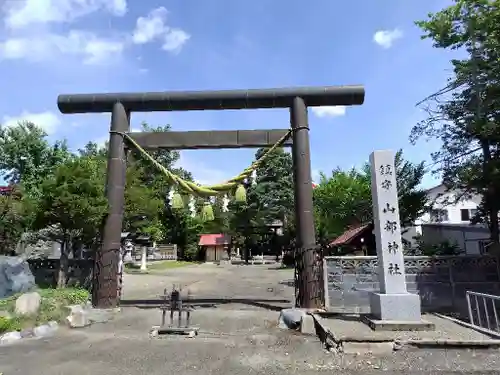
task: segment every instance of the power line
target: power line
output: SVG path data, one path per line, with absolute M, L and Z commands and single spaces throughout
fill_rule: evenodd
M 440 164 L 456 160 L 474 153 L 481 150 L 483 148 L 479 147 L 459 155 L 453 157 L 445 158 L 438 160 L 426 165 L 424 163 L 424 168 L 425 170 L 429 170 L 433 167 L 439 164 Z

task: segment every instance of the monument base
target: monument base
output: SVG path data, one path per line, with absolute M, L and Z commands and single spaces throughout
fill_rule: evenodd
M 421 303 L 419 295 L 410 293 L 400 294 L 370 293 L 370 301 L 371 315 L 375 318 L 380 320 L 397 321 L 413 321 L 417 322 L 421 320 Z
M 371 315 L 364 318 L 365 323 L 369 325 L 374 330 L 434 330 L 434 325 L 428 322 L 423 321 L 421 317 L 421 303 L 419 295 L 410 293 L 400 294 L 392 294 L 372 293 L 370 296 Z
M 374 331 L 431 331 L 435 330 L 435 324 L 424 320 L 416 321 L 397 321 L 381 320 L 369 315 L 363 315 L 362 318 L 362 322 L 366 324 Z

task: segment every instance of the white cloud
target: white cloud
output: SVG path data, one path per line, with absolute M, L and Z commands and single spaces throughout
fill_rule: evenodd
M 125 47 L 124 37 L 103 37 L 91 31 L 86 31 L 70 29 L 66 32 L 55 31 L 53 25 L 59 23 L 70 23 L 79 18 L 98 12 L 107 12 L 114 16 L 123 16 L 127 11 L 127 0 L 7 0 L 1 9 L 5 15 L 4 20 L 6 27 L 6 38 L 0 41 L 0 59 L 24 59 L 37 62 L 51 60 L 59 60 L 64 56 L 78 58 L 85 64 L 100 64 L 104 62 L 113 62 L 121 55 Z
M 344 116 L 346 112 L 346 107 L 344 106 L 324 106 L 322 107 L 313 107 L 312 110 L 313 114 L 320 118 L 327 117 L 335 117 Z
M 13 117 L 7 116 L 3 117 L 3 125 L 7 127 L 15 126 L 20 122 L 26 121 L 31 122 L 38 126 L 42 128 L 49 134 L 53 134 L 61 122 L 59 116 L 54 113 L 49 111 L 37 113 L 31 113 L 24 111 L 21 115 Z
M 135 29 L 133 33 L 133 42 L 136 44 L 143 44 L 148 43 L 156 39 L 164 34 L 167 30 L 166 21 L 166 17 L 168 13 L 167 9 L 163 7 L 159 7 L 159 8 L 152 10 L 147 16 L 143 17 L 139 17 L 136 21 L 136 25 Z
M 57 34 L 49 33 L 27 37 L 15 37 L 0 43 L 0 59 L 24 59 L 37 62 L 57 59 L 63 56 L 68 56 L 81 58 L 84 64 L 99 64 L 112 62 L 115 58 L 119 58 L 123 52 L 125 47 L 124 42 L 118 39 L 112 39 L 102 38 L 90 32 L 78 31 L 71 31 L 67 34 Z
M 164 50 L 177 53 L 190 37 L 185 31 L 167 26 L 166 21 L 167 10 L 162 7 L 151 11 L 147 17 L 139 17 L 133 35 L 101 35 L 89 30 L 82 30 L 70 29 L 65 32 L 61 32 L 57 24 L 70 24 L 80 18 L 99 12 L 103 12 L 116 16 L 124 16 L 127 11 L 127 0 L 4 0 L 4 4 L 0 8 L 0 13 L 3 13 L 6 27 L 4 37 L 0 39 L 0 59 L 24 59 L 35 62 L 48 61 L 60 61 L 62 57 L 70 57 L 79 59 L 85 64 L 93 64 L 112 63 L 117 62 L 126 49 L 131 43 L 140 44 L 158 40 L 162 42 Z
M 7 0 L 3 7 L 3 10 L 6 16 L 4 21 L 7 27 L 11 29 L 20 29 L 35 24 L 60 23 L 68 23 L 85 16 L 98 11 L 105 11 L 110 13 L 115 16 L 122 16 L 126 14 L 127 10 L 127 0 Z
M 177 28 L 173 28 L 167 25 L 167 17 L 168 13 L 167 9 L 162 6 L 151 11 L 146 17 L 138 17 L 132 38 L 133 43 L 138 44 L 144 44 L 160 40 L 162 43 L 162 49 L 170 52 L 177 53 L 181 50 L 182 46 L 190 39 L 190 35 L 183 30 Z
M 170 29 L 168 33 L 165 35 L 164 40 L 162 47 L 163 50 L 175 53 L 179 53 L 185 43 L 189 40 L 191 36 L 183 30 L 179 29 Z
M 403 33 L 401 30 L 397 29 L 392 29 L 394 30 L 380 30 L 375 33 L 373 37 L 373 41 L 377 44 L 381 46 L 382 48 L 387 49 L 391 48 L 394 42 L 399 39 L 403 37 Z

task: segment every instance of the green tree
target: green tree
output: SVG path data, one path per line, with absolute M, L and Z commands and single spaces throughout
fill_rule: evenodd
M 101 224 L 107 211 L 107 201 L 104 194 L 104 172 L 102 160 L 92 157 L 74 157 L 57 167 L 52 175 L 49 175 L 39 188 L 41 194 L 36 207 L 34 225 L 34 229 L 48 231 L 51 240 L 58 242 L 61 246 L 61 255 L 58 282 L 58 288 L 66 285 L 68 258 L 72 243 L 77 239 L 83 243 L 97 242 L 100 235 Z
M 32 212 L 31 211 L 30 201 L 24 197 L 18 188 L 14 188 L 10 195 L 0 196 L 0 255 L 5 255 L 10 254 L 16 250 L 17 245 L 21 239 L 22 235 L 29 226 Z
M 353 169 L 349 171 L 342 171 L 339 167 L 328 177 L 322 173 L 320 175 L 320 180 L 313 192 L 315 213 L 315 218 L 317 235 L 319 242 L 325 242 L 341 234 L 351 225 L 355 225 L 368 222 L 372 219 L 371 196 L 370 183 L 369 176 L 362 172 Z
M 291 155 L 282 148 L 277 148 L 271 154 L 256 171 L 256 184 L 249 189 L 248 197 L 249 205 L 249 210 L 262 225 L 278 220 L 284 221 L 285 219 L 293 214 L 294 202 L 293 169 L 293 163 Z M 262 148 L 256 151 L 255 160 L 259 159 L 262 155 L 268 151 L 268 148 Z
M 141 181 L 144 177 L 144 171 L 135 162 L 131 162 L 127 168 L 126 177 L 125 202 L 123 230 L 137 233 L 141 233 L 150 235 L 154 241 L 160 241 L 164 236 L 164 230 L 159 216 L 164 208 L 164 200 L 159 197 L 157 192 L 150 186 L 146 185 Z
M 479 219 L 487 221 L 490 227 L 491 239 L 498 246 L 499 236 L 498 215 L 500 207 L 497 197 L 500 186 L 500 127 L 498 126 L 500 118 L 500 65 L 500 0 L 455 0 L 453 4 L 436 13 L 430 13 L 426 20 L 415 22 L 424 32 L 423 38 L 432 39 L 435 48 L 450 50 L 459 50 L 465 53 L 463 58 L 451 60 L 454 74 L 445 88 L 425 99 L 423 103 L 429 115 L 425 120 L 415 126 L 410 139 L 414 142 L 421 137 L 430 137 L 442 140 L 442 148 L 433 155 L 446 186 L 463 192 L 462 196 L 472 194 L 480 194 L 483 198 Z
M 247 202 L 237 202 L 233 200 L 228 205 L 227 225 L 228 231 L 232 236 L 233 246 L 242 248 L 248 256 L 248 249 L 263 241 L 261 234 L 254 233 L 255 229 L 262 231 L 276 219 L 284 223 L 284 238 L 289 238 L 288 232 L 291 228 L 288 224 L 293 223 L 294 207 L 293 172 L 293 163 L 291 155 L 282 148 L 276 148 L 257 170 L 255 183 L 247 182 Z M 255 160 L 259 159 L 269 148 L 260 148 L 255 155 Z M 272 245 L 268 242 L 267 246 Z
M 43 179 L 48 175 L 52 173 L 55 167 L 67 160 L 71 155 L 67 146 L 66 141 L 58 141 L 51 145 L 47 140 L 47 135 L 43 129 L 32 123 L 28 122 L 20 122 L 16 126 L 8 127 L 0 126 L 0 173 L 5 180 L 13 184 L 23 184 L 23 190 L 24 194 L 33 195 L 37 194 L 38 187 Z
M 320 182 L 313 192 L 317 234 L 319 242 L 326 242 L 343 233 L 349 226 L 367 223 L 373 220 L 371 189 L 371 179 L 370 166 L 367 162 L 360 171 L 354 169 L 347 171 L 343 171 L 339 168 L 333 171 L 331 177 L 321 174 Z M 419 186 L 425 173 L 424 163 L 414 164 L 404 159 L 402 149 L 396 153 L 395 161 L 400 213 L 401 227 L 409 226 L 425 211 L 427 203 L 426 193 Z

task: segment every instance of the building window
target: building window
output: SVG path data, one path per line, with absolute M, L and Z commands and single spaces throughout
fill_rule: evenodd
M 461 214 L 461 221 L 469 221 L 476 215 L 478 210 L 476 209 L 462 209 L 460 210 Z
M 444 209 L 434 209 L 430 211 L 430 220 L 432 223 L 436 223 L 445 222 L 449 220 L 448 217 L 448 211 Z

